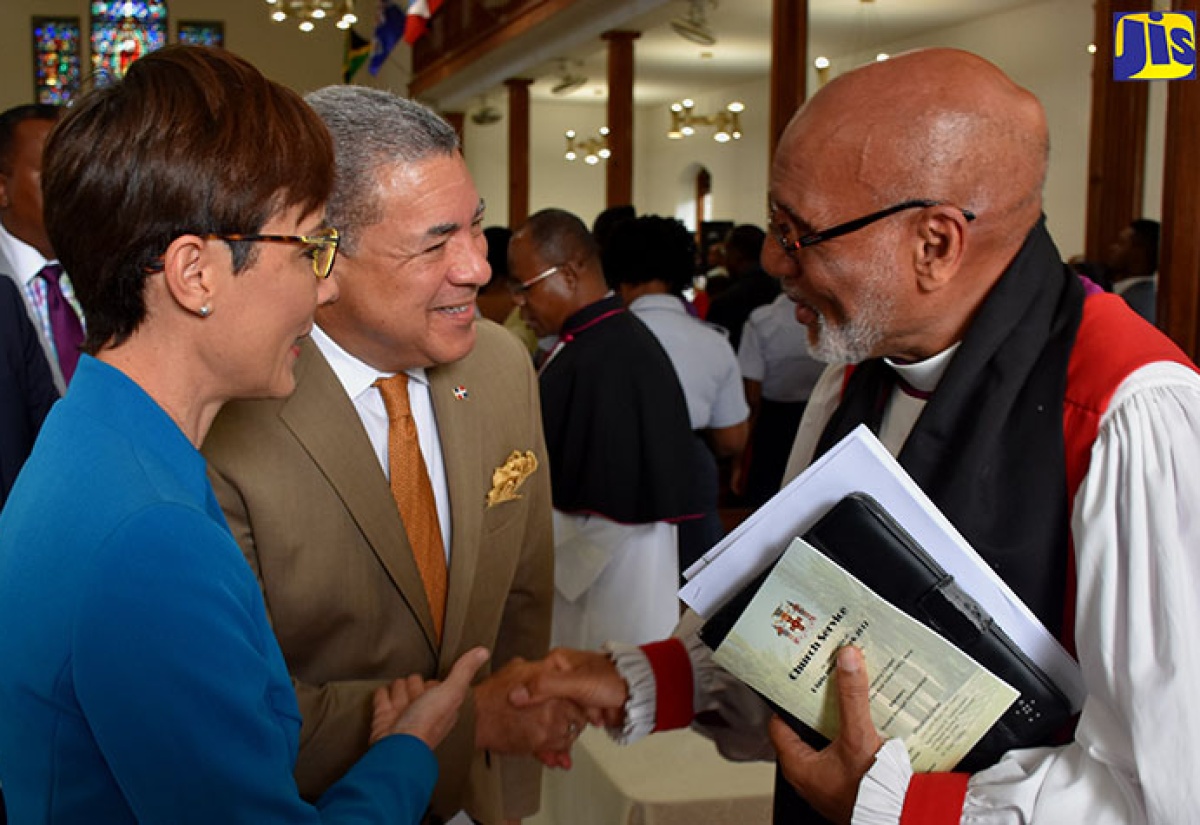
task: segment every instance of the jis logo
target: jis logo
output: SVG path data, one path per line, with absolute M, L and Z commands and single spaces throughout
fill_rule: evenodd
M 1167 80 L 1196 79 L 1196 16 L 1194 12 L 1154 12 L 1114 13 L 1114 53 L 1113 72 L 1114 80 Z

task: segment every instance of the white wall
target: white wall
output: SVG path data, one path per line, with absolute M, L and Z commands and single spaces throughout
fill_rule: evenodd
M 1051 231 L 1065 256 L 1082 251 L 1086 205 L 1087 145 L 1090 111 L 1090 73 L 1093 57 L 1085 51 L 1092 32 L 1092 0 L 1042 0 L 1013 10 L 887 47 L 892 52 L 923 46 L 950 46 L 974 51 L 995 63 L 1038 96 L 1046 108 L 1051 134 L 1051 161 L 1045 193 L 1045 207 Z M 711 140 L 711 129 L 701 128 L 696 136 L 679 142 L 666 139 L 669 117 L 665 106 L 639 106 L 635 112 L 634 200 L 639 211 L 675 215 L 687 189 L 682 177 L 698 163 L 712 173 L 713 219 L 764 223 L 767 181 L 767 77 L 757 81 L 726 89 L 698 90 L 693 94 L 699 113 L 713 113 L 734 98 L 744 101 L 743 140 L 722 145 Z M 605 121 L 604 99 L 592 101 L 531 103 L 531 210 L 553 205 L 569 209 L 589 222 L 605 205 L 603 168 L 564 161 L 562 133 L 567 127 L 591 133 Z M 468 126 L 467 160 L 489 204 L 490 222 L 504 222 L 507 217 L 506 123 L 484 128 Z M 1154 110 L 1162 107 L 1152 91 L 1152 114 L 1147 163 L 1147 214 L 1153 215 L 1161 185 L 1161 137 L 1156 140 Z M 830 55 L 836 72 L 867 56 Z M 809 91 L 817 89 L 815 73 L 810 70 Z
M 606 102 L 597 103 L 556 102 L 552 103 L 531 102 L 530 135 L 530 182 L 529 201 L 530 213 L 549 207 L 558 207 L 575 213 L 589 224 L 605 206 L 606 173 L 605 160 L 590 166 L 580 157 L 574 161 L 565 160 L 565 133 L 569 128 L 577 132 L 578 139 L 599 138 L 599 129 L 607 124 Z
M 720 144 L 712 139 L 714 128 L 699 126 L 695 135 L 679 140 L 668 139 L 667 134 L 670 123 L 669 107 L 665 105 L 640 107 L 637 112 L 635 203 L 641 212 L 675 216 L 681 196 L 691 201 L 694 191 L 692 168 L 701 165 L 711 174 L 712 196 L 712 219 L 764 225 L 766 212 L 768 107 L 766 79 L 723 89 L 693 93 L 696 114 L 712 115 L 722 110 L 730 101 L 739 100 L 747 106 L 740 116 L 743 139 Z M 692 229 L 694 210 L 690 210 L 685 222 Z
M 971 51 L 997 64 L 1016 82 L 1036 94 L 1046 110 L 1050 132 L 1051 148 L 1044 204 L 1048 226 L 1064 258 L 1083 251 L 1087 192 L 1087 147 L 1090 119 L 1091 74 L 1093 60 L 1102 71 L 1110 70 L 1105 58 L 1088 54 L 1086 48 L 1091 39 L 1093 27 L 1092 0 L 1043 0 L 967 24 L 932 32 L 918 39 L 889 44 L 885 51 L 895 53 L 924 46 L 954 47 Z M 835 69 L 851 62 L 830 54 Z M 857 62 L 875 57 L 871 55 L 857 55 Z M 810 89 L 815 79 L 810 71 Z
M 465 120 L 463 130 L 464 158 L 478 190 L 486 205 L 485 226 L 508 226 L 508 130 L 509 126 L 507 101 L 501 94 L 489 98 L 489 103 L 504 113 L 504 120 L 484 126 L 475 125 L 468 116 Z
M 598 136 L 598 129 L 606 124 L 606 107 L 602 98 L 599 103 L 566 101 L 532 102 L 530 114 L 530 177 L 529 208 L 530 214 L 547 207 L 556 207 L 575 213 L 589 225 L 594 218 L 605 206 L 605 162 L 587 166 L 581 157 L 572 162 L 565 159 L 565 131 L 574 129 L 581 140 Z M 504 120 L 484 126 L 475 124 L 468 115 L 464 127 L 465 158 L 481 196 L 487 204 L 486 225 L 507 225 L 509 205 L 508 174 L 508 108 L 506 95 L 488 96 L 488 103 L 504 113 Z
M 694 188 L 683 183 L 685 171 L 699 163 L 712 175 L 713 219 L 762 223 L 765 215 L 767 110 L 765 83 L 756 83 L 694 95 L 697 113 L 713 114 L 736 98 L 748 106 L 741 119 L 744 138 L 721 145 L 712 140 L 713 129 L 700 126 L 696 135 L 680 141 L 666 138 L 670 120 L 668 105 L 637 106 L 634 113 L 634 201 L 640 213 L 676 214 L 679 193 Z M 581 139 L 598 136 L 598 129 L 606 124 L 606 100 L 598 97 L 593 100 L 532 101 L 530 120 L 530 213 L 546 207 L 559 207 L 578 214 L 588 225 L 606 205 L 604 162 L 589 167 L 581 159 L 566 161 L 564 131 L 574 129 Z M 488 102 L 505 112 L 505 120 L 482 127 L 466 119 L 464 140 L 466 159 L 477 186 L 488 205 L 487 224 L 507 224 L 508 206 L 507 148 L 508 144 L 507 101 L 501 95 L 489 97 Z

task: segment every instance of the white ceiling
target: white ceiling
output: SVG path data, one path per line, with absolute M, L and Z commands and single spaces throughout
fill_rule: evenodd
M 606 44 L 598 37 L 602 31 L 618 28 L 642 32 L 635 44 L 635 101 L 640 104 L 666 103 L 700 88 L 718 89 L 765 77 L 769 69 L 772 0 L 703 0 L 709 27 L 717 35 L 717 43 L 709 48 L 687 41 L 672 30 L 670 20 L 689 15 L 689 0 L 579 0 L 571 7 L 518 41 L 510 42 L 480 60 L 469 69 L 421 95 L 445 110 L 475 108 L 484 94 L 500 97 L 506 77 L 535 77 L 531 92 L 532 99 L 593 103 L 604 99 L 606 92 Z M 809 0 L 809 57 L 856 54 L 1039 0 Z M 567 95 L 555 97 L 550 90 L 561 79 L 561 59 L 567 59 L 570 72 L 587 76 L 589 82 Z

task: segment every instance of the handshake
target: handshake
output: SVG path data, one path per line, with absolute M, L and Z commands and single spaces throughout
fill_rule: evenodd
M 426 681 L 415 675 L 376 690 L 370 743 L 393 733 L 410 733 L 434 748 L 452 727 L 468 691 L 472 689 L 475 707 L 475 748 L 503 754 L 532 755 L 548 767 L 571 768 L 570 749 L 586 725 L 619 726 L 624 722 L 624 708 L 628 693 L 627 685 L 606 653 L 559 648 L 551 651 L 542 661 L 530 662 L 517 657 L 470 689 L 471 678 L 487 658 L 487 651 L 478 647 L 461 656 L 444 682 Z
M 606 652 L 556 648 L 540 661 L 530 662 L 515 658 L 476 686 L 476 747 L 499 753 L 531 754 L 548 767 L 571 768 L 570 749 L 586 725 L 618 726 L 623 723 L 628 687 Z

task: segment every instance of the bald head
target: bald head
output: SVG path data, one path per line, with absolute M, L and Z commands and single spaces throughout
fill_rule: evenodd
M 559 209 L 545 209 L 534 214 L 515 233 L 509 245 L 508 256 L 510 280 L 523 285 L 514 295 L 523 317 L 539 336 L 558 333 L 569 316 L 603 297 L 608 292 L 595 239 L 582 221 L 572 213 Z
M 531 216 L 519 230 L 517 234 L 527 237 L 530 244 L 545 260 L 557 261 L 598 259 L 599 253 L 598 246 L 592 234 L 579 217 L 565 210 L 548 207 Z
M 969 53 L 948 49 L 929 49 L 905 54 L 848 72 L 821 89 L 792 119 L 780 141 L 771 170 L 770 198 L 776 243 L 764 246 L 763 263 L 797 304 L 797 318 L 808 327 L 812 352 L 827 360 L 852 362 L 882 355 L 920 361 L 960 340 L 974 315 L 1040 218 L 1048 151 L 1047 122 L 1038 100 L 989 62 Z M 819 236 L 798 249 L 792 245 L 803 235 Z M 859 231 L 852 242 L 842 242 L 843 235 Z
M 1031 227 L 1041 212 L 1041 190 L 1045 175 L 1048 150 L 1048 132 L 1043 108 L 1033 95 L 1015 84 L 997 67 L 976 55 L 952 49 L 930 49 L 910 52 L 848 72 L 825 86 L 796 114 L 782 138 L 777 162 L 791 162 L 804 155 L 823 167 L 831 188 L 878 207 L 912 198 L 934 198 L 967 208 L 980 215 L 979 233 L 998 232 L 1008 238 L 1017 226 Z

